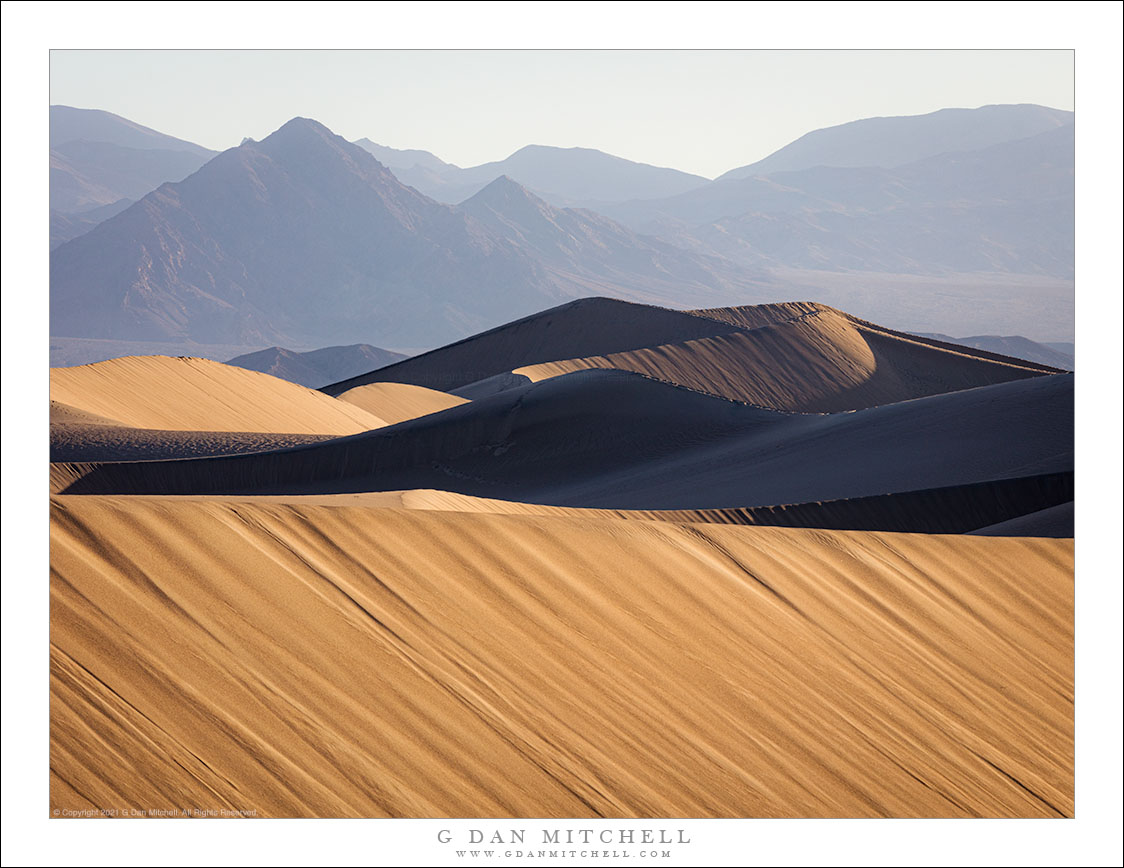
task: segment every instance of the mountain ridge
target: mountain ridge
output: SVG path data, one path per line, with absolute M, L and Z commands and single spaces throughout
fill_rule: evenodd
M 699 306 L 752 295 L 752 271 L 701 258 L 656 240 L 645 241 L 600 215 L 564 213 L 594 247 L 611 238 L 616 261 L 599 273 L 574 262 L 549 262 L 504 225 L 478 219 L 466 210 L 436 202 L 400 182 L 377 158 L 310 119 L 296 117 L 260 142 L 249 141 L 221 153 L 182 183 L 166 184 L 87 233 L 55 249 L 51 263 L 51 332 L 55 336 L 139 340 L 189 339 L 201 343 L 307 345 L 369 342 L 406 346 L 432 346 L 568 299 L 596 293 Z
M 942 153 L 979 149 L 993 144 L 1024 138 L 1073 121 L 1074 113 L 1033 104 L 994 104 L 973 109 L 947 108 L 924 114 L 865 118 L 811 131 L 760 160 L 725 172 L 714 180 L 732 179 L 817 166 L 860 167 L 880 166 L 890 168 Z

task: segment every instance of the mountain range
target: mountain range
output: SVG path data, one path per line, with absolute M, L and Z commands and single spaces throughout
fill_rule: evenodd
M 759 161 L 724 173 L 717 180 L 729 180 L 825 166 L 854 168 L 869 167 L 893 168 L 939 154 L 977 150 L 1004 142 L 1027 138 L 1074 122 L 1074 113 L 1031 104 L 989 105 L 974 109 L 948 108 L 922 115 L 867 118 L 810 132 Z
M 50 196 L 52 248 L 88 230 L 166 182 L 182 180 L 214 156 L 216 152 L 143 126 L 109 112 L 56 105 L 50 107 Z
M 982 272 L 1032 273 L 1072 279 L 1074 263 L 1074 126 L 1072 122 L 1026 138 L 997 143 L 978 150 L 944 153 L 895 167 L 840 168 L 821 166 L 722 180 L 676 197 L 630 202 L 607 207 L 604 213 L 639 231 L 651 232 L 749 264 L 833 270 L 859 270 L 907 273 Z
M 54 251 L 51 260 L 51 329 L 53 335 L 123 339 L 311 345 L 372 339 L 394 345 L 432 345 L 568 298 L 597 294 L 671 303 L 712 304 L 751 294 L 753 274 L 665 243 L 649 243 L 595 215 L 568 215 L 500 183 L 464 209 L 441 204 L 402 184 L 370 154 L 310 119 L 294 119 L 265 139 L 225 151 L 183 182 L 165 185 L 126 210 Z M 525 233 L 537 237 L 538 248 L 511 240 L 511 226 L 494 219 L 496 206 L 543 218 Z M 539 232 L 546 225 L 560 236 L 579 232 L 587 246 L 606 252 L 599 260 L 548 242 Z
M 52 139 L 61 156 L 127 149 L 207 162 L 182 181 L 163 184 L 133 204 L 120 186 L 100 199 L 121 197 L 81 213 L 52 212 L 53 243 L 77 234 L 51 254 L 51 329 L 53 337 L 300 347 L 368 341 L 398 347 L 430 347 L 569 299 L 596 294 L 675 307 L 708 307 L 782 299 L 811 286 L 816 298 L 910 329 L 1028 332 L 1028 321 L 1057 326 L 1030 336 L 1051 341 L 1068 337 L 1065 309 L 1072 311 L 1073 239 L 1073 114 L 1035 106 L 991 106 L 905 118 L 875 118 L 813 132 L 772 156 L 711 180 L 586 149 L 527 146 L 503 161 L 461 170 L 427 151 L 390 149 L 366 139 L 350 144 L 311 119 L 295 119 L 261 142 L 248 141 L 207 161 L 208 151 L 109 114 L 52 107 Z M 934 286 L 904 294 L 895 275 L 922 275 Z M 950 322 L 946 300 L 952 284 L 966 318 Z M 106 159 L 82 177 L 107 179 Z M 109 139 L 94 147 L 73 135 L 81 134 Z
M 539 145 L 525 146 L 505 159 L 469 168 L 461 168 L 444 162 L 427 151 L 395 151 L 362 139 L 357 142 L 387 164 L 401 180 L 436 200 L 456 204 L 472 196 L 497 177 L 508 176 L 532 190 L 540 197 L 556 205 L 594 208 L 614 202 L 632 199 L 672 196 L 705 186 L 709 180 L 697 175 L 628 160 L 589 148 L 563 148 Z

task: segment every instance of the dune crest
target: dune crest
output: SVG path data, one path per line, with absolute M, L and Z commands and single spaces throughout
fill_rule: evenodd
M 355 405 L 381 419 L 390 425 L 427 415 L 467 403 L 467 399 L 436 390 L 402 383 L 386 382 L 358 386 L 340 394 L 338 399 Z
M 263 374 L 199 358 L 156 356 L 134 356 L 70 368 L 51 368 L 50 375 L 51 398 L 90 415 L 107 417 L 126 427 L 184 431 L 349 435 L 386 425 L 385 421 L 350 403 L 341 402 L 316 391 Z
M 739 307 L 681 311 L 592 297 L 557 307 L 323 389 L 336 396 L 363 384 L 399 382 L 443 390 L 474 399 L 560 375 L 594 368 L 626 371 L 707 394 L 786 412 L 827 413 L 855 410 L 1019 379 L 1061 372 L 1051 367 L 887 329 L 816 302 L 783 302 Z
M 735 331 L 736 326 L 693 313 L 600 297 L 586 297 L 554 307 L 371 372 L 322 388 L 327 394 L 338 395 L 357 386 L 375 382 L 399 382 L 450 391 L 523 366 L 572 357 L 611 353 Z
M 751 308 L 734 309 L 731 318 L 748 330 L 615 354 L 557 361 L 518 368 L 511 373 L 536 381 L 578 370 L 597 368 L 624 370 L 721 397 L 787 412 L 826 413 L 856 410 L 964 389 L 1041 375 L 1037 366 L 977 357 L 919 341 L 911 341 L 865 324 L 824 306 L 805 305 L 807 311 L 795 306 L 792 319 L 770 321 L 769 312 Z

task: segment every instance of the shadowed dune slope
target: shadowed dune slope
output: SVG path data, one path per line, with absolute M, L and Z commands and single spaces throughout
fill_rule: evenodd
M 789 504 L 853 498 L 1073 470 L 1073 375 L 1038 377 L 841 414 L 791 415 L 736 403 L 618 371 L 591 370 L 560 376 L 387 428 L 307 447 L 258 455 L 143 464 L 53 465 L 52 490 L 70 493 L 226 494 L 323 493 L 433 488 L 486 497 L 560 505 L 628 509 L 701 509 Z
M 332 435 L 243 432 L 183 431 L 135 428 L 104 424 L 52 424 L 50 428 L 50 458 L 52 462 L 87 462 L 164 460 L 270 451 L 332 439 Z
M 338 399 L 355 405 L 390 424 L 395 424 L 466 403 L 467 399 L 436 390 L 394 382 L 366 384 L 339 394 Z
M 535 381 L 576 370 L 598 368 L 627 370 L 710 394 L 787 412 L 835 412 L 865 408 L 941 393 L 1041 375 L 1039 367 L 989 360 L 890 335 L 857 322 L 845 315 L 826 307 L 780 323 L 760 325 L 746 331 L 609 355 L 545 363 L 516 369 L 513 373 Z
M 384 421 L 354 405 L 332 399 L 319 392 L 263 374 L 198 358 L 176 358 L 164 356 L 133 356 L 71 368 L 52 368 L 50 374 L 51 398 L 83 412 L 110 418 L 127 427 L 178 430 L 348 435 L 386 425 Z
M 515 321 L 452 344 L 323 388 L 326 394 L 338 395 L 357 386 L 375 382 L 399 382 L 447 391 L 526 365 L 568 358 L 609 353 L 727 333 L 738 328 L 726 323 L 693 314 L 659 307 L 604 298 L 583 298 Z M 782 311 L 775 314 L 782 319 L 788 314 Z
M 51 500 L 51 809 L 204 805 L 272 816 L 692 817 L 1073 816 L 1072 542 L 748 528 L 619 520 L 65 496 Z
M 1059 538 L 1074 537 L 1074 501 L 1060 504 L 974 530 L 973 534 L 988 536 L 1029 536 Z

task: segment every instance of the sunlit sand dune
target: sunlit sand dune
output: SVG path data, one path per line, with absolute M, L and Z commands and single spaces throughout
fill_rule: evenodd
M 353 404 L 383 420 L 389 425 L 430 414 L 466 403 L 466 399 L 435 390 L 401 383 L 385 382 L 355 387 L 339 395 L 339 400 Z
M 337 396 L 360 385 L 378 382 L 399 382 L 448 391 L 473 399 L 563 373 L 592 368 L 627 370 L 710 394 L 790 412 L 833 412 L 856 409 L 1056 372 L 1053 368 L 889 330 L 815 302 L 790 302 L 686 312 L 598 298 L 580 300 L 499 327 L 464 340 L 324 388 L 324 392 Z
M 271 816 L 938 817 L 1044 817 L 1073 815 L 1072 541 L 834 532 L 572 517 L 98 497 L 52 498 L 51 808 L 121 806 L 158 810 L 198 804 Z
M 373 382 L 399 382 L 447 391 L 530 364 L 582 356 L 618 352 L 736 331 L 739 326 L 686 312 L 604 298 L 583 298 L 512 322 L 403 361 L 323 388 L 324 392 L 335 396 L 355 387 Z M 782 319 L 792 315 L 786 306 L 777 306 L 776 316 Z
M 865 408 L 1043 374 L 1039 367 L 982 358 L 895 336 L 864 325 L 830 308 L 812 311 L 791 320 L 719 336 L 608 355 L 565 360 L 518 368 L 512 372 L 534 381 L 581 369 L 600 368 L 626 370 L 721 397 L 788 412 L 826 413 Z
M 49 420 L 52 426 L 59 425 L 96 425 L 121 426 L 120 421 L 84 411 L 59 401 L 50 400 Z
M 385 421 L 352 404 L 333 399 L 319 392 L 263 374 L 203 359 L 156 356 L 136 356 L 76 367 L 51 369 L 50 382 L 51 399 L 83 413 L 104 417 L 126 427 L 211 432 L 233 431 L 296 434 L 352 434 L 385 425 Z

